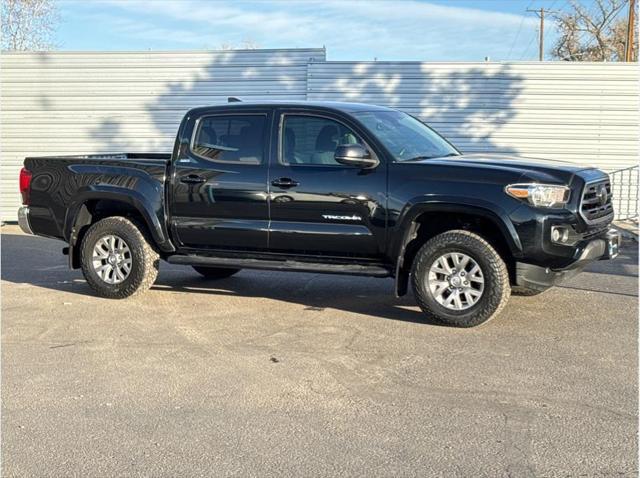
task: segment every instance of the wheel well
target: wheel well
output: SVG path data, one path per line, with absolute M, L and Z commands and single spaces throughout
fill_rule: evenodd
M 460 229 L 476 233 L 492 245 L 505 262 L 509 271 L 510 277 L 513 282 L 515 275 L 515 262 L 509 245 L 500 228 L 489 218 L 475 214 L 439 211 L 441 212 L 426 212 L 417 217 L 414 221 L 417 227 L 415 237 L 406 245 L 403 261 L 403 270 L 410 271 L 416 254 L 422 245 L 431 238 L 441 233 L 451 230 Z
M 141 227 L 147 228 L 146 222 L 143 216 L 135 207 L 128 203 L 123 201 L 107 199 L 101 199 L 99 200 L 89 200 L 82 205 L 76 216 L 70 238 L 71 248 L 71 257 L 70 259 L 71 267 L 75 269 L 80 267 L 80 246 L 85 235 L 90 226 L 98 221 L 107 217 L 118 216 L 123 216 L 134 220 Z M 146 229 L 143 233 L 149 232 Z

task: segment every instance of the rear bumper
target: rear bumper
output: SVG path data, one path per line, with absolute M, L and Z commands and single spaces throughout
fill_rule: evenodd
M 18 211 L 18 223 L 22 231 L 27 234 L 34 234 L 30 224 L 29 217 L 29 206 L 21 206 Z
M 516 284 L 522 286 L 538 290 L 545 290 L 550 287 L 558 284 L 582 271 L 587 265 L 597 260 L 606 260 L 615 258 L 618 254 L 620 249 L 621 235 L 617 230 L 610 229 L 604 237 L 592 240 L 585 246 L 576 260 L 567 267 L 559 269 L 555 269 L 547 268 L 531 264 L 519 262 L 516 263 Z

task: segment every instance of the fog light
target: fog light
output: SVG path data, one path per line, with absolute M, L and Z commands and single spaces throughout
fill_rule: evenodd
M 561 226 L 552 226 L 551 231 L 551 238 L 552 242 L 559 243 L 567 243 L 569 236 L 569 231 L 567 227 Z

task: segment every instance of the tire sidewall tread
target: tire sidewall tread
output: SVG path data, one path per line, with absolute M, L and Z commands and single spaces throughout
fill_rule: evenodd
M 145 228 L 129 218 L 118 216 L 112 216 L 101 220 L 93 224 L 84 236 L 81 247 L 81 267 L 85 278 L 90 287 L 102 297 L 117 299 L 122 299 L 139 294 L 149 289 L 154 283 L 158 273 L 159 265 L 159 256 L 152 246 L 146 236 Z M 131 271 L 125 280 L 118 284 L 108 284 L 101 279 L 93 268 L 92 261 L 93 248 L 98 240 L 102 237 L 110 234 L 117 235 L 125 241 L 131 251 L 132 259 L 132 267 Z
M 506 304 L 511 294 L 509 275 L 505 262 L 497 252 L 487 241 L 477 234 L 464 230 L 451 230 L 435 236 L 426 242 L 419 250 L 414 260 L 411 277 L 414 294 L 421 309 L 429 315 L 446 324 L 459 327 L 471 327 L 487 322 L 499 314 Z M 485 286 L 483 294 L 477 303 L 468 309 L 457 311 L 447 309 L 436 301 L 428 287 L 425 279 L 428 275 L 430 267 L 439 256 L 449 252 L 461 252 L 471 256 L 481 267 L 485 280 Z

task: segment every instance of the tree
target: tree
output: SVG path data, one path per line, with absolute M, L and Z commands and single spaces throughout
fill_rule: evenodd
M 47 50 L 53 48 L 52 38 L 58 19 L 56 7 L 52 0 L 2 0 L 1 20 L 2 30 L 2 49 L 22 51 L 31 50 Z
M 572 61 L 624 61 L 624 54 L 626 46 L 627 15 L 619 16 L 628 6 L 628 0 L 595 0 L 592 12 L 576 0 L 570 0 L 571 11 L 554 14 L 556 22 L 560 35 L 552 50 L 552 55 L 558 59 Z M 633 61 L 637 61 L 637 49 L 634 49 Z

